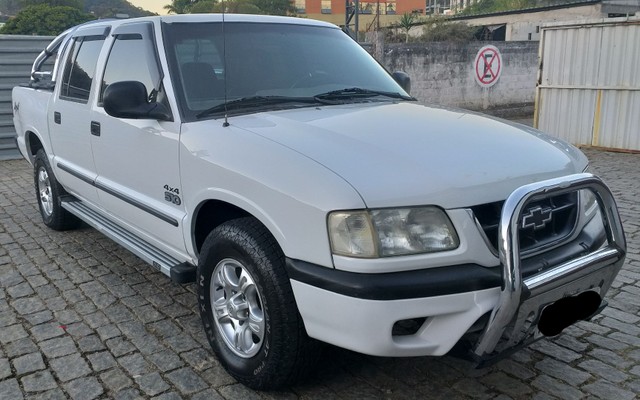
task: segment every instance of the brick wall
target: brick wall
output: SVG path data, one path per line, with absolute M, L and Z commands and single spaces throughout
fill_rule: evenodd
M 390 71 L 403 71 L 409 74 L 412 80 L 412 94 L 422 102 L 442 104 L 507 116 L 533 114 L 533 109 L 538 62 L 538 42 L 433 42 L 435 43 L 384 44 L 382 49 L 373 50 L 380 62 Z M 500 77 L 494 85 L 488 88 L 481 87 L 476 81 L 474 60 L 479 49 L 488 44 L 497 47 L 501 54 L 503 63 Z

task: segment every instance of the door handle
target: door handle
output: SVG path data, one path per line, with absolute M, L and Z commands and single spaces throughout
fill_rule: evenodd
M 60 112 L 54 112 L 54 123 L 59 124 L 61 124 L 61 116 Z
M 91 134 L 95 136 L 100 136 L 101 134 L 101 128 L 100 123 L 95 121 L 91 121 L 90 128 Z

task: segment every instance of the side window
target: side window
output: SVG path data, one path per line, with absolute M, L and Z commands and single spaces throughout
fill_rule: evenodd
M 104 92 L 108 85 L 116 82 L 125 81 L 137 81 L 143 83 L 146 88 L 149 95 L 153 97 L 157 96 L 158 92 L 162 92 L 158 82 L 160 74 L 155 55 L 155 45 L 138 34 L 125 34 L 121 35 L 117 35 L 110 52 L 106 65 L 102 83 L 99 102 L 102 102 Z
M 89 98 L 91 87 L 95 74 L 98 57 L 104 42 L 103 38 L 98 39 L 90 37 L 77 37 L 74 41 L 69 51 L 62 80 L 60 97 L 64 99 L 72 100 L 86 103 Z

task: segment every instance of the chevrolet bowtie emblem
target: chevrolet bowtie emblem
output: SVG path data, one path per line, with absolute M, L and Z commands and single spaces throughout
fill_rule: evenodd
M 528 229 L 532 228 L 535 230 L 539 230 L 544 228 L 548 223 L 552 221 L 553 210 L 549 207 L 544 208 L 540 206 L 536 206 L 529 209 L 523 214 L 522 219 L 522 229 Z
M 13 107 L 14 112 L 18 112 L 19 110 L 20 104 L 16 102 Z

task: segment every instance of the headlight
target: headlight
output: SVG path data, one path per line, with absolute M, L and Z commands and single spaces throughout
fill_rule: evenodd
M 367 211 L 335 212 L 330 214 L 328 222 L 332 250 L 334 254 L 353 257 L 368 258 L 426 253 L 456 249 L 459 245 L 459 239 L 451 222 L 443 210 L 435 207 L 421 207 L 419 208 L 384 209 Z
M 596 213 L 599 212 L 599 207 L 598 207 L 595 195 L 591 190 L 584 189 L 580 191 L 580 199 L 582 210 L 587 222 L 591 220 Z M 585 173 L 591 173 L 589 164 L 583 171 Z

